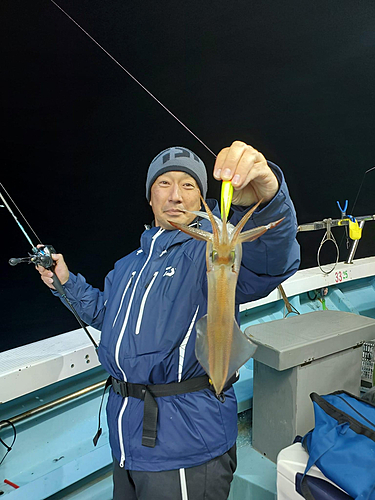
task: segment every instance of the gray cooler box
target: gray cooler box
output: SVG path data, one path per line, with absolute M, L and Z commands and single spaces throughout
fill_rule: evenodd
M 293 443 L 295 435 L 303 435 L 314 427 L 313 406 L 309 397 L 310 393 L 326 394 L 338 390 L 344 390 L 358 396 L 360 391 L 362 352 L 362 343 L 375 338 L 375 320 L 367 317 L 345 312 L 333 311 L 318 311 L 249 327 L 244 331 L 258 347 L 254 357 L 253 420 L 253 447 L 275 463 L 279 451 Z

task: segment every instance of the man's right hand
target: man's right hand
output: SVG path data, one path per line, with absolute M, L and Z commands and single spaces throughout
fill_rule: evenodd
M 54 268 L 54 272 L 59 279 L 62 285 L 63 285 L 68 281 L 69 277 L 69 271 L 67 266 L 62 255 L 63 254 L 52 254 L 52 258 L 55 263 Z M 45 268 L 39 265 L 35 267 L 39 272 L 41 276 L 42 281 L 51 289 L 55 290 L 55 287 L 52 285 L 53 281 L 52 277 L 53 275 L 52 271 Z

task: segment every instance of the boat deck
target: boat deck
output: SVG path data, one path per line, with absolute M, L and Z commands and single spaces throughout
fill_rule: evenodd
M 92 345 L 81 330 L 70 332 L 0 354 L 0 421 L 24 414 L 15 424 L 17 431 L 17 438 L 13 448 L 0 467 L 0 494 L 10 500 L 17 499 L 39 500 L 43 498 L 60 499 L 112 499 L 111 457 L 104 411 L 102 415 L 103 433 L 96 449 L 91 442 L 97 428 L 97 418 L 105 372 L 99 365 Z M 341 263 L 332 275 L 325 276 L 317 269 L 300 271 L 283 285 L 291 303 L 301 314 L 323 309 L 323 304 L 316 292 L 327 287 L 329 292 L 325 297 L 325 305 L 328 309 L 350 312 L 375 318 L 375 258 L 362 259 L 350 267 Z M 270 500 L 276 498 L 276 465 L 251 447 L 251 420 L 253 371 L 251 361 L 240 369 L 241 376 L 235 387 L 238 400 L 239 420 L 238 455 L 238 467 L 231 487 L 230 500 L 242 498 L 255 498 L 259 500 Z M 274 291 L 266 299 L 241 306 L 241 325 L 243 329 L 251 325 L 285 317 L 285 306 L 278 291 Z M 33 415 L 30 411 L 88 387 L 93 386 L 92 390 Z M 11 427 L 6 427 L 1 430 L 1 438 L 9 444 L 12 439 Z M 3 482 L 5 478 L 18 485 L 18 490 Z M 91 329 L 92 333 L 97 340 L 100 333 Z M 4 450 L 0 448 L 0 461 Z

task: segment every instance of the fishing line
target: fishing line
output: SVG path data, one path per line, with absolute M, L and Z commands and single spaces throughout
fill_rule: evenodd
M 84 33 L 106 54 L 129 76 L 150 96 L 181 125 L 197 140 L 216 158 L 216 154 L 196 135 L 175 115 L 159 100 L 138 80 L 122 65 L 101 45 L 81 26 L 61 7 L 53 0 L 49 0 L 67 17 Z
M 367 174 L 372 171 L 375 170 L 375 166 L 372 167 L 364 172 L 361 183 L 360 184 L 353 206 L 351 210 L 351 212 L 353 215 L 354 217 L 354 210 L 365 179 L 366 174 Z M 339 248 L 341 248 L 345 236 L 346 235 L 344 234 L 341 239 L 339 244 Z M 349 241 L 347 233 L 347 227 L 344 229 L 346 229 L 345 233 L 346 233 L 347 243 L 347 249 L 349 246 Z
M 26 232 L 20 223 L 10 207 L 6 200 L 0 192 L 0 197 L 4 204 L 4 207 L 7 208 L 13 217 L 28 241 L 31 245 L 34 250 L 35 246 Z M 1 188 L 2 188 L 16 208 L 32 231 L 40 243 L 42 242 L 40 240 L 20 210 L 17 206 L 14 201 L 1 183 L 0 184 Z
M 2 420 L 1 419 L 0 424 L 5 423 L 12 427 L 13 431 L 13 439 L 11 444 L 9 445 L 1 438 L 0 437 L 0 442 L 6 449 L 7 450 L 0 462 L 0 467 L 10 451 L 12 451 L 16 438 L 17 434 L 16 429 L 13 423 L 9 420 Z
M 363 185 L 366 174 L 375 169 L 375 166 L 365 171 L 359 188 L 354 202 L 352 210 L 351 211 L 353 215 L 354 213 L 354 211 L 358 198 Z

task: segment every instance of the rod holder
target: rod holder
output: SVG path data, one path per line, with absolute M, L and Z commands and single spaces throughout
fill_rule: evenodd
M 360 240 L 359 239 L 357 240 L 353 240 L 347 259 L 345 262 L 347 264 L 352 264 L 354 259 L 354 256 L 355 254 Z M 359 226 L 362 230 L 365 224 L 365 220 L 361 220 L 359 223 Z

